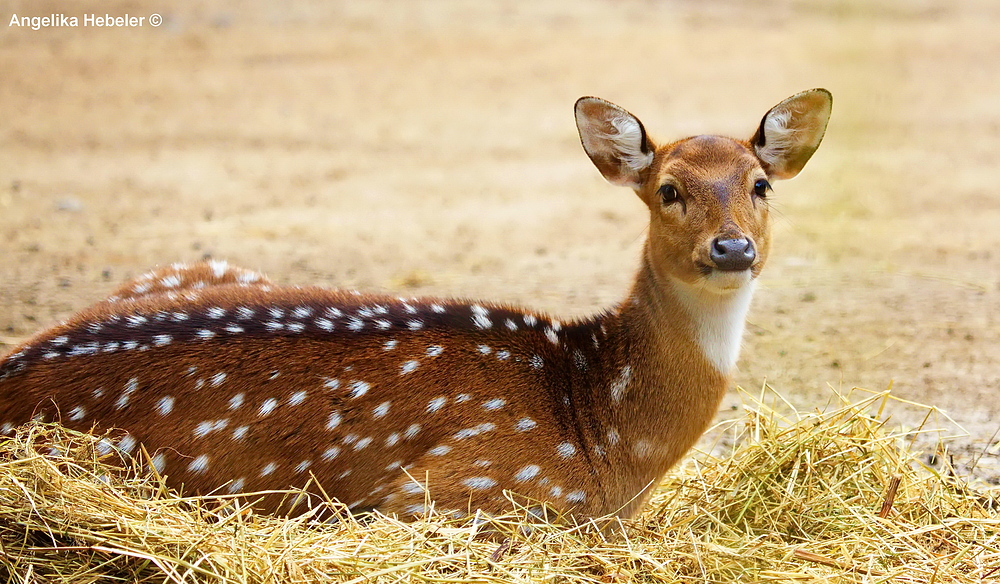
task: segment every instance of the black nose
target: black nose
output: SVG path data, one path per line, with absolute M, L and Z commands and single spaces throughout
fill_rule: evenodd
M 752 242 L 745 238 L 730 238 L 724 239 L 716 238 L 712 243 L 711 258 L 718 269 L 726 271 L 739 271 L 748 269 L 752 264 L 756 256 L 755 248 Z

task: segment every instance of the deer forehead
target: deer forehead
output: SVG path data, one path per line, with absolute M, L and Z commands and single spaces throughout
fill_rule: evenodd
M 653 187 L 657 189 L 670 179 L 694 197 L 700 194 L 724 196 L 736 190 L 745 191 L 751 178 L 766 178 L 765 173 L 758 158 L 745 144 L 727 137 L 707 135 L 693 137 L 665 146 L 658 155 L 660 162 Z

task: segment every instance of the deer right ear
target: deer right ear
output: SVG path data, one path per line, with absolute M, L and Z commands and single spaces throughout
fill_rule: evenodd
M 642 184 L 644 175 L 653 162 L 653 146 L 648 138 L 641 122 L 633 115 L 616 105 L 596 97 L 582 97 L 575 104 L 575 117 L 583 148 L 604 177 L 612 184 L 637 188 Z

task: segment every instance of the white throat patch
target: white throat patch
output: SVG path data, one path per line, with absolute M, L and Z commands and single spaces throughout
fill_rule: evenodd
M 739 355 L 746 317 L 756 284 L 756 279 L 751 281 L 735 290 L 724 294 L 672 280 L 672 287 L 676 297 L 694 324 L 697 342 L 707 359 L 722 375 L 728 375 L 736 364 Z

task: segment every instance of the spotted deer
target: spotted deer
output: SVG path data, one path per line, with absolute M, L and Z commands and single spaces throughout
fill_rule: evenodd
M 0 361 L 0 423 L 5 434 L 36 416 L 82 430 L 122 429 L 114 444 L 123 453 L 149 452 L 149 464 L 186 492 L 239 493 L 310 485 L 356 510 L 373 509 L 408 517 L 425 512 L 428 499 L 447 514 L 506 509 L 505 489 L 544 503 L 575 517 L 633 516 L 665 473 L 691 447 L 713 419 L 738 356 L 746 312 L 770 248 L 769 213 L 770 181 L 795 177 L 821 143 L 833 102 L 827 90 L 815 89 L 792 96 L 768 111 L 748 141 L 706 134 L 666 143 L 654 142 L 636 116 L 602 99 L 584 96 L 574 106 L 583 148 L 608 182 L 632 188 L 649 210 L 648 234 L 632 289 L 620 304 L 588 318 L 569 321 L 499 303 L 429 298 L 405 298 L 317 288 L 276 286 L 259 274 L 217 261 L 160 268 L 125 285 L 108 298 L 16 347 Z M 280 498 L 271 495 L 258 502 L 263 511 L 286 512 Z

